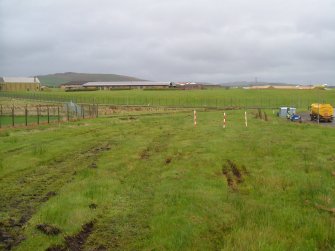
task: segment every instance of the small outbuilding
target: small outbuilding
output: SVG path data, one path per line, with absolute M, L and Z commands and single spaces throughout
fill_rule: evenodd
M 296 108 L 294 107 L 279 107 L 279 110 L 277 114 L 280 117 L 287 118 L 288 114 L 291 115 L 296 114 Z
M 0 91 L 39 91 L 40 89 L 40 82 L 38 78 L 36 77 L 0 77 Z

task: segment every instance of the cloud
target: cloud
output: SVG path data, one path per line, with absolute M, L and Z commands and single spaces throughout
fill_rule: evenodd
M 257 0 L 253 1 L 241 0 L 172 0 L 168 1 L 156 0 L 125 0 L 121 1 L 65 0 L 1 0 L 0 8 L 0 75 L 32 75 L 67 71 L 112 73 L 130 75 L 153 80 L 184 80 L 222 82 L 244 80 L 252 80 L 257 76 L 260 81 L 276 81 L 298 83 L 318 82 L 335 84 L 335 10 L 335 2 L 331 0 Z

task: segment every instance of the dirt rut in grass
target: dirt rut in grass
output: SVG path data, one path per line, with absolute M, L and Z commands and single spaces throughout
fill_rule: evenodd
M 165 159 L 164 156 L 168 148 L 171 137 L 167 132 L 153 138 L 147 143 L 149 139 L 144 140 L 142 147 L 134 146 L 133 150 L 138 152 L 137 158 L 132 163 L 133 168 L 109 168 L 110 172 L 115 172 L 114 176 L 127 181 L 120 184 L 118 191 L 114 195 L 116 199 L 113 203 L 111 213 L 106 213 L 98 219 L 94 230 L 87 240 L 85 245 L 85 249 L 90 250 L 143 250 L 145 241 L 142 241 L 149 238 L 151 229 L 150 222 L 155 192 L 160 181 L 159 177 L 161 172 L 165 169 L 164 163 Z M 121 148 L 116 150 L 115 154 L 123 151 Z M 156 162 L 163 164 L 160 166 L 151 164 Z
M 111 149 L 112 142 L 104 142 L 83 152 L 78 152 L 69 157 L 64 160 L 53 160 L 48 163 L 44 163 L 33 170 L 28 170 L 12 176 L 0 179 L 0 187 L 1 195 L 0 214 L 8 215 L 8 217 L 0 220 L 0 250 L 10 250 L 24 240 L 23 231 L 24 226 L 42 203 L 46 202 L 51 198 L 57 195 L 57 191 L 67 183 L 72 181 L 77 171 L 86 168 L 92 163 L 97 161 L 101 154 Z
M 223 164 L 222 168 L 222 172 L 223 174 L 226 178 L 228 186 L 234 191 L 238 190 L 238 184 L 242 183 L 244 181 L 244 177 L 247 173 L 247 171 L 244 165 L 241 165 L 241 166 L 230 160 L 228 160 Z
M 84 249 L 84 246 L 88 237 L 91 233 L 92 232 L 94 227 L 95 221 L 91 221 L 82 226 L 82 228 L 80 232 L 72 236 L 66 236 L 65 239 L 65 244 L 63 245 L 53 245 L 46 249 L 48 251 L 64 251 L 71 250 L 80 251 Z

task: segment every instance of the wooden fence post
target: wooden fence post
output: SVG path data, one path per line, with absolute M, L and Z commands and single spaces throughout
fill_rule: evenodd
M 39 109 L 39 105 L 36 107 L 37 111 L 37 123 L 39 126 L 39 112 L 40 114 Z
M 84 109 L 84 105 L 81 105 L 82 117 L 84 120 L 85 118 Z
M 0 105 L 0 129 L 2 126 L 2 118 L 3 110 L 2 105 Z
M 57 111 L 58 121 L 58 125 L 60 122 L 60 110 L 58 105 L 57 107 Z
M 49 113 L 50 115 L 49 110 L 49 106 L 47 106 L 47 120 L 49 125 L 50 121 L 50 118 Z

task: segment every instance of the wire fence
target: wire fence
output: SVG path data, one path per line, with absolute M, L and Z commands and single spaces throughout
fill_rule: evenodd
M 94 118 L 98 117 L 99 106 L 95 104 L 91 105 L 84 104 L 80 105 L 71 102 L 60 105 L 26 105 L 22 106 L 18 105 L 0 105 L 0 128 L 6 127 L 23 126 L 57 123 L 80 120 L 81 119 Z

